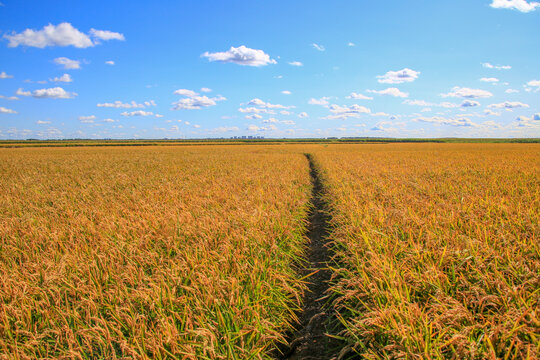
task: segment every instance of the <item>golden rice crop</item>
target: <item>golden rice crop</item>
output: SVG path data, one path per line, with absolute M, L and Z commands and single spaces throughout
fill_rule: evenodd
M 293 320 L 302 287 L 291 267 L 302 253 L 304 245 L 303 235 L 310 191 L 307 160 L 302 155 L 281 151 L 278 147 L 184 146 L 180 147 L 161 147 L 0 149 L 0 358 L 61 358 L 88 359 L 140 358 L 231 359 L 265 358 L 268 350 Z
M 526 145 L 502 144 L 418 144 L 388 145 L 332 146 L 314 151 L 318 166 L 323 170 L 334 226 L 332 235 L 337 253 L 336 271 L 339 280 L 333 288 L 345 327 L 345 335 L 356 351 L 366 359 L 400 358 L 415 359 L 468 358 L 534 359 L 540 356 L 540 180 L 540 146 L 535 144 Z

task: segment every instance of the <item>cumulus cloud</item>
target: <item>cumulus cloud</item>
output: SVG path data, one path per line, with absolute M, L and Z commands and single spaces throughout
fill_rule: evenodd
M 328 100 L 331 99 L 328 97 L 323 97 L 319 99 L 311 98 L 308 102 L 308 104 L 313 105 L 320 105 L 324 106 L 329 104 Z
M 216 132 L 220 133 L 227 132 L 238 131 L 240 130 L 238 127 L 234 126 L 230 127 L 220 127 L 209 130 L 212 132 Z
M 85 48 L 94 46 L 99 43 L 99 40 L 124 40 L 123 34 L 107 31 L 91 29 L 89 35 L 81 32 L 69 23 L 65 22 L 58 25 L 49 24 L 40 30 L 26 29 L 22 32 L 18 33 L 14 32 L 3 35 L 9 42 L 8 47 L 28 46 L 31 47 L 44 48 L 48 46 L 73 46 L 77 48 Z M 96 40 L 92 41 L 92 36 Z
M 179 89 L 175 91 L 174 90 L 173 94 L 190 97 L 193 97 L 199 95 L 198 93 L 192 90 L 184 89 Z
M 330 115 L 324 118 L 327 119 L 333 120 L 340 119 L 344 120 L 348 118 L 358 118 L 363 114 L 367 114 L 371 113 L 371 110 L 363 106 L 358 105 L 354 104 L 350 106 L 341 106 L 333 104 L 328 107 L 330 111 L 333 115 Z
M 252 113 L 254 114 L 246 115 L 245 118 L 248 119 L 253 120 L 262 119 L 262 116 L 256 113 Z
M 495 112 L 491 110 L 487 109 L 485 111 L 484 109 L 484 114 L 490 116 L 500 116 L 501 114 L 502 113 Z
M 358 93 L 352 92 L 349 96 L 345 97 L 348 99 L 365 100 L 371 100 L 374 98 Z
M 279 123 L 287 125 L 295 125 L 295 122 L 291 120 L 279 120 L 275 118 L 271 117 L 273 118 L 266 119 L 261 122 L 266 123 Z
M 321 45 L 314 43 L 312 43 L 312 47 L 317 50 L 323 52 L 321 51 L 325 51 L 325 47 Z
M 1 72 L 0 75 L 0 79 L 4 79 L 13 78 L 13 76 L 11 75 L 9 75 L 5 72 Z
M 306 118 L 310 116 L 305 112 L 302 112 L 298 114 L 298 117 L 301 118 Z
M 379 83 L 396 84 L 400 84 L 406 82 L 412 82 L 417 79 L 420 72 L 412 70 L 408 68 L 404 68 L 404 69 L 396 71 L 388 71 L 385 75 L 377 76 Z
M 461 107 L 473 107 L 480 106 L 480 103 L 476 101 L 470 100 L 465 100 L 461 105 Z
M 464 88 L 458 87 L 454 87 L 450 93 L 445 94 L 441 94 L 441 96 L 445 98 L 448 97 L 459 97 L 471 99 L 478 98 L 488 98 L 493 96 L 494 95 L 490 92 L 485 90 L 477 89 Z
M 73 60 L 66 57 L 58 57 L 60 58 L 56 58 L 53 60 L 55 64 L 61 65 L 66 69 L 80 69 L 80 61 L 77 60 Z
M 529 108 L 529 106 L 530 105 L 519 102 L 512 102 L 506 101 L 502 103 L 492 104 L 489 105 L 488 108 L 502 108 L 506 109 L 523 108 Z
M 199 90 L 202 92 L 207 93 L 212 92 L 212 89 L 204 87 Z
M 292 94 L 291 91 L 285 90 L 280 93 L 287 95 L 291 95 Z
M 380 90 L 367 90 L 367 92 L 382 95 L 389 95 L 389 96 L 406 98 L 410 95 L 409 94 L 405 92 L 403 92 L 396 88 L 386 88 L 388 89 Z
M 482 66 L 489 69 L 502 70 L 510 70 L 512 67 L 508 65 L 494 65 L 488 62 L 484 63 L 483 62 Z
M 8 96 L 0 95 L 0 99 L 10 100 L 11 101 L 15 100 L 19 100 L 19 98 L 15 96 Z
M 540 7 L 540 2 L 529 2 L 525 0 L 493 0 L 490 6 L 494 8 L 511 9 L 517 10 L 525 13 L 533 11 L 538 7 Z
M 247 107 L 245 108 L 239 108 L 238 111 L 244 113 L 261 113 L 274 114 L 276 113 L 272 110 L 267 109 L 265 108 Z
M 256 106 L 267 109 L 290 109 L 295 107 L 293 106 L 287 106 L 279 104 L 272 104 L 268 102 L 265 102 L 260 99 L 256 98 L 255 98 L 251 100 L 250 100 L 247 105 Z
M 151 106 L 156 106 L 156 104 L 154 100 L 149 100 L 151 101 L 145 101 L 144 104 L 138 103 L 137 104 L 134 100 L 128 103 L 123 103 L 120 101 L 116 101 L 112 103 L 99 103 L 96 105 L 97 107 L 114 108 L 123 108 L 127 109 L 134 108 L 143 108 Z
M 51 124 L 51 121 L 49 121 L 37 120 L 36 123 L 38 125 L 44 125 Z
M 115 62 L 111 60 L 107 61 L 105 61 L 105 64 L 113 66 L 111 65 L 115 65 Z
M 303 66 L 303 63 L 298 61 L 293 61 L 288 63 L 290 64 L 288 65 L 300 67 Z
M 126 116 L 155 116 L 159 114 L 154 114 L 153 112 L 141 110 L 135 110 L 137 111 L 127 112 L 123 112 L 119 115 Z
M 92 115 L 88 116 L 79 116 L 79 118 L 78 118 L 81 123 L 94 123 L 94 121 L 96 118 L 96 116 L 95 115 Z
M 97 30 L 92 28 L 90 31 L 90 34 L 93 38 L 106 41 L 111 40 L 117 40 L 124 41 L 125 39 L 124 35 L 120 33 L 104 30 Z M 99 42 L 95 42 L 96 44 Z
M 113 123 L 117 121 L 118 120 L 116 120 L 109 118 L 105 118 L 107 119 L 103 119 L 102 121 L 108 123 Z
M 210 61 L 214 61 L 226 63 L 234 63 L 240 65 L 258 67 L 278 63 L 274 60 L 262 50 L 252 49 L 243 45 L 237 48 L 231 47 L 228 51 L 211 53 L 206 52 L 200 56 L 205 57 Z
M 530 117 L 522 116 L 517 117 L 516 120 L 518 128 L 519 127 L 536 128 L 540 128 L 540 113 L 536 113 Z
M 183 96 L 187 97 L 172 103 L 173 107 L 172 110 L 198 110 L 203 108 L 217 105 L 217 102 L 226 100 L 226 97 L 220 96 L 210 98 L 206 96 L 199 96 L 199 94 L 194 91 L 186 89 L 179 89 L 175 91 L 174 90 L 174 94 Z
M 467 118 L 463 117 L 455 118 L 446 118 L 439 116 L 435 116 L 433 117 L 419 117 L 413 120 L 417 121 L 436 124 L 439 125 L 446 125 L 460 127 L 478 127 L 478 125 Z
M 527 83 L 528 86 L 536 87 L 540 87 L 540 80 L 532 80 Z
M 31 96 L 35 98 L 39 98 L 42 99 L 46 98 L 57 99 L 68 99 L 76 97 L 77 93 L 66 92 L 63 88 L 59 87 L 50 88 L 40 89 L 32 91 L 24 91 L 21 87 L 16 91 L 16 95 L 25 96 Z
M 18 113 L 14 110 L 3 107 L 0 107 L 0 113 L 7 114 L 16 114 Z
M 483 82 L 494 83 L 498 83 L 499 81 L 499 79 L 495 78 L 488 78 L 484 77 L 479 80 Z
M 53 78 L 54 79 L 50 79 L 50 81 L 59 82 L 64 82 L 68 83 L 73 81 L 73 80 L 69 74 L 63 74 L 62 76 Z

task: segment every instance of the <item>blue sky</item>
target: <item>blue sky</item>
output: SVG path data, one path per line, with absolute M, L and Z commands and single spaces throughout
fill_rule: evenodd
M 49 138 L 184 138 L 227 137 L 247 135 L 270 137 L 384 136 L 399 137 L 540 137 L 540 3 L 522 0 L 296 1 L 95 1 L 91 2 L 0 0 L 0 139 Z

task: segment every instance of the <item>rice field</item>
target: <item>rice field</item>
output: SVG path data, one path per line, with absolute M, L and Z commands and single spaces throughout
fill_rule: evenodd
M 338 146 L 315 152 L 318 165 L 322 170 L 333 220 L 333 238 L 336 254 L 334 297 L 345 327 L 345 336 L 356 353 L 367 359 L 405 358 L 410 359 L 538 359 L 540 353 L 540 145 L 489 144 L 389 145 Z
M 267 357 L 268 348 L 289 328 L 299 304 L 302 287 L 290 265 L 303 254 L 305 219 L 311 187 L 307 162 L 302 154 L 286 153 L 263 147 L 198 147 L 136 148 L 0 149 L 0 358 L 27 359 L 47 358 L 98 359 L 132 358 L 243 359 Z
M 22 148 L 0 148 L 0 359 L 275 359 L 277 345 L 288 341 L 304 303 L 307 278 L 300 275 L 310 243 L 307 232 L 312 193 L 309 164 L 304 154 L 310 154 L 316 165 L 331 219 L 329 240 L 334 260 L 328 265 L 333 274 L 326 305 L 343 330 L 335 336 L 343 340 L 344 356 L 373 359 L 534 359 L 540 357 L 540 144 L 284 144 L 272 145 L 143 146 Z

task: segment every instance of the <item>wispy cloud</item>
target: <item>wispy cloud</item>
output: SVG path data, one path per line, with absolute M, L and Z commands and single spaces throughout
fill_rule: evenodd
M 523 0 L 492 0 L 491 7 L 495 8 L 510 9 L 517 10 L 525 13 L 533 11 L 538 7 L 540 7 L 540 2 L 530 2 Z

